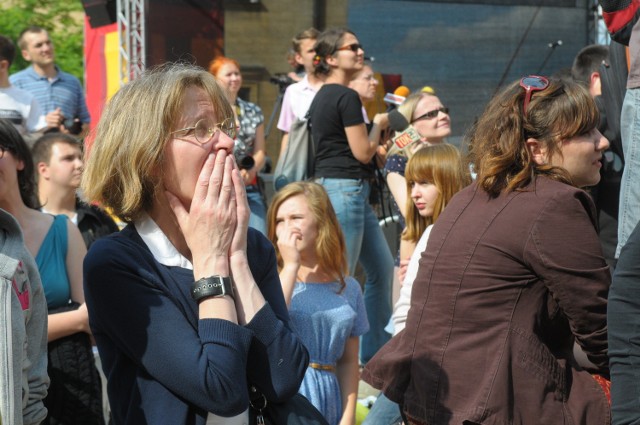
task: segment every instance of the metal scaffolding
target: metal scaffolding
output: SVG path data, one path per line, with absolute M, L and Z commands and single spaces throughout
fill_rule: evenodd
M 127 82 L 136 78 L 144 71 L 145 65 L 145 54 L 146 50 L 145 41 L 145 0 L 117 0 L 117 19 L 119 50 L 118 60 L 119 74 L 119 81 L 121 86 Z
M 588 23 L 588 38 L 587 40 L 588 44 L 599 44 L 608 45 L 610 42 L 610 37 L 605 24 L 602 13 L 602 10 L 598 3 L 598 0 L 590 0 L 587 4 L 587 12 L 589 16 Z

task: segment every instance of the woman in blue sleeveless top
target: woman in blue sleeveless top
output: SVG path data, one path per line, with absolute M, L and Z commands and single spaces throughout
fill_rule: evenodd
M 27 248 L 35 258 L 41 276 L 48 308 L 50 312 L 54 309 L 68 305 L 72 301 L 81 305 L 79 309 L 48 315 L 48 343 L 81 332 L 90 333 L 87 310 L 84 301 L 82 275 L 82 262 L 86 253 L 86 249 L 80 233 L 76 226 L 70 224 L 65 216 L 53 216 L 40 212 L 35 187 L 33 161 L 28 147 L 18 132 L 9 121 L 0 118 L 0 207 L 14 216 L 22 228 Z M 57 382 L 52 382 L 48 397 L 52 397 Z

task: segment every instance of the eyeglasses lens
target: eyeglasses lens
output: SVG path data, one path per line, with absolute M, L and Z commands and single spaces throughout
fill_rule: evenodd
M 208 124 L 205 120 L 199 120 L 195 127 L 195 136 L 199 143 L 203 144 L 209 141 L 214 134 L 216 129 Z
M 541 90 L 547 87 L 548 83 L 546 80 L 539 77 L 524 77 L 521 81 L 524 86 L 527 86 L 531 88 Z
M 347 50 L 351 50 L 352 52 L 357 53 L 359 49 L 362 49 L 364 52 L 364 49 L 362 45 L 358 43 L 354 43 L 339 48 L 335 50 L 342 51 Z
M 414 122 L 416 121 L 436 118 L 440 112 L 444 112 L 442 113 L 447 114 L 449 113 L 449 108 L 447 107 L 440 107 L 436 109 L 435 109 L 424 114 L 415 119 Z
M 525 116 L 530 101 L 534 91 L 541 91 L 546 89 L 549 85 L 549 81 L 547 78 L 540 76 L 529 76 L 523 77 L 520 81 L 520 85 L 525 91 L 525 96 L 523 104 L 523 113 Z
M 230 138 L 235 139 L 235 138 L 237 134 L 237 129 L 235 125 L 235 121 L 233 119 L 229 118 L 222 122 L 223 123 L 218 124 L 218 128 L 224 133 L 230 137 Z

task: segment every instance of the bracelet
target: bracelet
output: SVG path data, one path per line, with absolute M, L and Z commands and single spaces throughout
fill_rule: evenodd
M 204 299 L 214 297 L 223 297 L 227 295 L 234 299 L 232 278 L 215 275 L 213 276 L 200 279 L 192 284 L 191 289 L 191 296 L 197 303 Z

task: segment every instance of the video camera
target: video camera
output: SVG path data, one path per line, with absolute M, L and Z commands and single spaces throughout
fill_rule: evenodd
M 270 78 L 270 83 L 271 83 L 278 86 L 281 91 L 284 91 L 287 87 L 293 83 L 294 83 L 294 80 L 289 77 L 285 74 L 281 73 L 277 74 L 275 74 L 275 76 Z

